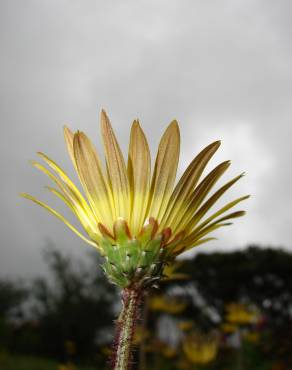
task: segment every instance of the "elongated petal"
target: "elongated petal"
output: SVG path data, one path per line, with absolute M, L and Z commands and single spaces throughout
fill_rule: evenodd
M 108 174 L 112 190 L 116 213 L 116 218 L 123 217 L 127 221 L 129 221 L 130 215 L 130 191 L 129 184 L 125 162 L 120 148 L 115 136 L 109 120 L 105 112 L 103 110 L 101 113 L 101 129 L 104 145 Z
M 83 235 L 68 221 L 60 214 L 56 211 L 44 203 L 42 202 L 30 195 L 25 193 L 21 193 L 21 196 L 25 198 L 30 200 L 46 209 L 55 216 L 62 221 L 63 221 L 66 226 L 67 226 L 77 235 L 83 240 L 94 247 L 99 249 L 98 245 L 94 242 L 88 239 Z
M 74 136 L 74 154 L 79 176 L 89 201 L 99 222 L 104 223 L 107 227 L 111 227 L 113 223 L 113 212 L 111 198 L 111 191 L 104 177 L 101 164 L 95 149 L 88 137 L 83 132 L 77 132 Z
M 56 189 L 50 186 L 46 186 L 47 191 L 48 190 L 55 195 L 60 199 L 67 205 L 69 209 L 71 209 L 74 214 L 75 214 L 75 209 L 72 203 L 68 200 L 66 196 L 62 195 L 64 194 L 62 193 Z
M 147 207 L 150 187 L 151 165 L 150 153 L 147 141 L 138 121 L 134 121 L 131 131 L 129 148 L 128 165 L 128 173 L 131 195 L 131 220 L 130 224 L 134 236 L 139 233 L 143 226 L 146 216 Z
M 240 175 L 234 178 L 223 186 L 212 195 L 194 215 L 186 227 L 186 230 L 189 231 L 193 229 L 193 228 L 211 208 L 224 193 L 241 178 L 242 178 L 244 174 L 240 174 Z
M 223 207 L 216 212 L 204 221 L 201 225 L 202 226 L 204 226 L 208 224 L 215 219 L 242 201 L 247 199 L 251 196 L 250 195 L 246 195 L 246 196 L 241 197 L 234 200 Z
M 177 122 L 173 121 L 168 127 L 161 139 L 158 149 L 151 186 L 151 203 L 149 213 L 150 216 L 160 221 L 165 213 L 170 197 L 172 193 L 178 165 L 180 145 L 180 137 L 179 128 Z
M 184 207 L 177 208 L 175 207 L 173 212 L 174 214 L 172 225 L 173 232 L 177 232 L 178 229 L 183 229 L 187 224 L 206 197 L 217 182 L 229 167 L 230 165 L 230 161 L 227 161 L 220 164 L 213 169 L 201 182 L 190 195 L 187 202 Z
M 85 200 L 79 192 L 80 197 L 70 186 L 65 186 L 67 185 L 63 183 L 63 181 L 58 178 L 54 175 L 45 167 L 39 163 L 35 161 L 31 162 L 33 166 L 41 171 L 45 174 L 58 186 L 61 191 L 63 196 L 65 197 L 67 202 L 71 203 L 74 208 L 78 209 L 80 213 L 85 215 L 90 221 L 93 229 L 95 224 L 96 226 L 97 221 L 92 211 Z
M 175 188 L 172 194 L 168 204 L 167 211 L 164 216 L 161 222 L 163 225 L 171 225 L 172 220 L 176 219 L 177 213 L 181 212 L 181 208 L 186 206 L 188 199 L 193 191 L 194 188 L 198 182 L 207 164 L 214 154 L 218 149 L 220 145 L 220 141 L 216 141 L 205 148 L 196 156 L 185 171 Z
M 74 142 L 74 133 L 66 126 L 64 126 L 64 137 L 68 153 L 76 171 L 77 171 L 78 174 L 74 153 L 73 140 Z
M 241 211 L 236 211 L 226 215 L 220 218 L 215 221 L 217 223 L 222 223 L 220 222 L 225 221 L 227 220 L 236 218 L 244 216 L 246 213 L 246 211 L 240 210 Z
M 193 232 L 192 234 L 200 234 L 205 230 L 206 230 L 211 227 L 212 227 L 217 224 L 221 224 L 224 220 L 225 221 L 236 218 L 241 217 L 247 212 L 243 211 L 237 211 L 232 213 L 231 213 L 224 216 L 215 220 L 214 222 L 207 224 L 203 223 L 198 226 Z
M 214 223 L 209 225 L 202 229 L 198 231 L 193 231 L 188 237 L 183 240 L 183 244 L 187 245 L 185 250 L 191 249 L 194 245 L 196 245 L 198 241 L 206 235 L 224 226 L 228 226 L 232 224 L 232 223 L 228 222 L 230 223 Z
M 206 243 L 210 241 L 217 240 L 217 238 L 215 237 L 207 237 L 209 238 L 205 238 L 197 240 L 195 237 L 193 242 L 191 241 L 187 242 L 185 248 L 184 247 L 183 252 L 185 252 L 193 248 Z M 175 248 L 173 252 L 175 253 L 180 250 L 179 249 L 181 247 Z
M 191 248 L 196 247 L 200 245 L 204 244 L 210 241 L 217 240 L 217 238 L 215 237 L 207 237 L 209 238 L 204 238 L 197 241 L 191 246 Z M 186 248 L 187 251 L 190 248 Z
M 93 213 L 88 205 L 88 204 L 79 190 L 75 185 L 72 180 L 68 177 L 64 170 L 51 159 L 48 156 L 41 152 L 36 153 L 55 171 L 65 184 L 70 193 L 74 198 L 77 202 L 79 202 L 89 215 L 90 214 Z M 44 167 L 40 168 L 40 165 L 39 168 L 44 172 L 45 172 Z M 49 175 L 48 172 L 47 175 Z
M 204 223 L 198 226 L 184 241 L 188 246 L 187 250 L 188 249 L 192 248 L 192 246 L 198 245 L 197 242 L 204 236 L 215 230 L 220 227 L 223 226 L 231 225 L 231 223 L 223 223 L 223 221 L 225 221 L 236 218 L 244 216 L 246 212 L 244 211 L 237 211 L 226 215 L 207 225 Z
M 90 219 L 88 216 L 81 207 L 77 204 L 75 204 L 68 200 L 61 192 L 54 188 L 50 186 L 46 186 L 46 188 L 64 202 L 68 207 L 74 214 L 78 219 L 84 228 L 85 230 L 89 235 L 89 236 L 93 238 L 95 234 L 99 234 L 99 231 L 96 223 L 94 219 Z
M 78 176 L 81 183 L 82 183 L 82 180 L 80 178 L 76 162 L 75 158 L 74 149 L 74 133 L 66 126 L 64 126 L 64 137 L 68 153 Z M 94 229 L 96 229 L 96 227 L 97 223 L 95 221 Z

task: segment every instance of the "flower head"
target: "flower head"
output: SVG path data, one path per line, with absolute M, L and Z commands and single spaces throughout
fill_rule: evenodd
M 203 171 L 211 158 L 220 146 L 221 142 L 217 141 L 204 148 L 194 159 L 175 186 L 175 182 L 180 150 L 180 136 L 178 124 L 175 120 L 169 125 L 161 139 L 152 173 L 150 153 L 147 141 L 138 121 L 134 121 L 131 130 L 127 165 L 106 113 L 101 111 L 101 128 L 105 157 L 105 169 L 94 146 L 88 137 L 82 132 L 73 133 L 66 126 L 64 130 L 65 140 L 70 157 L 80 180 L 85 196 L 79 190 L 63 170 L 52 160 L 43 153 L 38 153 L 50 169 L 35 161 L 31 163 L 47 175 L 56 186 L 47 188 L 65 203 L 81 223 L 87 236 L 79 231 L 59 213 L 44 203 L 27 194 L 22 195 L 45 208 L 61 220 L 72 230 L 85 241 L 98 249 L 105 258 L 104 269 L 109 278 L 120 287 L 128 287 L 132 285 L 152 285 L 161 278 L 164 267 L 180 253 L 213 239 L 205 236 L 217 229 L 230 224 L 229 220 L 243 215 L 245 211 L 227 212 L 249 196 L 243 196 L 230 202 L 215 212 L 206 216 L 218 199 L 244 175 L 242 174 L 232 179 L 208 197 L 211 190 L 230 165 L 229 161 L 221 163 L 202 179 Z
M 194 332 L 184 338 L 182 347 L 185 354 L 187 358 L 191 363 L 196 364 L 206 364 L 214 360 L 217 354 L 218 350 L 218 340 L 217 336 L 210 334 L 208 335 Z
M 178 314 L 185 310 L 187 306 L 187 303 L 176 297 L 170 296 L 156 295 L 152 295 L 148 302 L 149 309 L 152 311 L 169 313 L 170 314 L 174 314 L 172 315 Z
M 226 316 L 226 321 L 231 324 L 236 325 L 246 325 L 258 322 L 260 318 L 259 314 L 256 310 L 251 308 L 244 304 L 238 303 L 231 303 L 226 306 L 227 315 Z

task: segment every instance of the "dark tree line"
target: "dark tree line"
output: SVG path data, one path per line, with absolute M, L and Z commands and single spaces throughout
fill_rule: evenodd
M 98 265 L 101 263 L 96 254 L 92 254 L 88 263 L 74 261 L 51 248 L 45 252 L 45 260 L 49 267 L 51 278 L 47 280 L 43 277 L 35 279 L 32 284 L 0 279 L 0 349 L 4 348 L 13 353 L 34 354 L 53 357 L 61 360 L 68 356 L 73 357 L 75 362 L 83 359 L 94 362 L 101 352 L 101 347 L 111 341 L 117 294 L 116 289 L 106 281 Z M 241 251 L 212 253 L 208 254 L 200 253 L 195 257 L 184 262 L 178 271 L 189 276 L 189 280 L 171 281 L 161 287 L 160 293 L 175 291 L 178 287 L 180 292 L 186 292 L 183 297 L 190 303 L 184 313 L 186 318 L 196 318 L 197 323 L 204 329 L 216 327 L 224 317 L 226 304 L 232 302 L 243 302 L 256 305 L 265 317 L 267 332 L 267 345 L 264 349 L 268 356 L 278 356 L 289 361 L 292 351 L 292 342 L 289 338 L 292 328 L 292 253 L 278 248 L 261 248 L 253 246 Z
M 243 302 L 256 304 L 269 319 L 274 327 L 285 325 L 291 320 L 292 312 L 292 254 L 281 249 L 263 248 L 252 246 L 247 249 L 228 253 L 224 252 L 220 252 L 209 254 L 199 254 L 192 260 L 186 261 L 183 266 L 183 272 L 188 274 L 200 294 L 206 302 L 207 306 L 212 307 L 223 317 L 225 304 L 229 302 Z
M 49 280 L 43 277 L 36 278 L 28 288 L 19 287 L 17 282 L 5 281 L 0 282 L 0 309 L 1 325 L 0 329 L 1 347 L 5 346 L 11 352 L 42 355 L 55 358 L 61 361 L 70 355 L 76 359 L 84 358 L 89 359 L 96 357 L 96 348 L 110 340 L 114 314 L 114 304 L 117 292 L 105 279 L 99 268 L 100 261 L 94 253 L 90 263 L 85 264 L 63 255 L 58 251 L 52 248 L 47 248 L 44 254 L 45 260 L 48 265 L 51 276 Z

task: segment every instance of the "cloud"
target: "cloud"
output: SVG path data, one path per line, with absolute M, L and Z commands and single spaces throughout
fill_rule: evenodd
M 217 247 L 243 246 L 249 242 L 282 244 L 291 247 L 290 209 L 292 204 L 290 159 L 292 155 L 290 140 L 292 132 L 291 115 L 292 76 L 290 71 L 292 59 L 290 14 L 292 6 L 290 2 L 244 1 L 210 3 L 203 1 L 126 1 L 122 3 L 67 0 L 35 1 L 5 0 L 1 2 L 0 43 L 3 51 L 0 63 L 1 83 L 1 109 L 0 113 L 2 134 L 0 163 L 1 167 L 1 231 L 0 270 L 6 273 L 15 271 L 34 272 L 43 267 L 39 262 L 40 248 L 46 236 L 50 236 L 68 252 L 81 250 L 79 241 L 47 214 L 17 198 L 19 191 L 28 191 L 44 199 L 49 199 L 41 189 L 48 181 L 28 167 L 27 162 L 38 149 L 46 152 L 67 168 L 71 168 L 62 137 L 62 126 L 65 122 L 75 129 L 82 129 L 98 142 L 98 114 L 102 107 L 107 108 L 124 151 L 128 144 L 129 123 L 135 118 L 139 117 L 154 151 L 164 127 L 175 117 L 180 121 L 183 142 L 181 170 L 201 148 L 215 138 L 222 138 L 223 145 L 214 162 L 228 158 L 233 160 L 231 175 L 245 170 L 247 175 L 234 191 L 234 195 L 247 192 L 254 194 L 248 205 L 249 213 L 245 219 L 238 220 L 233 228 L 222 232 Z

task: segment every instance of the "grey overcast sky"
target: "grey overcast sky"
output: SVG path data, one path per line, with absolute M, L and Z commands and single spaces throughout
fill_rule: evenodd
M 225 179 L 246 170 L 247 174 L 226 198 L 251 192 L 252 198 L 244 205 L 248 212 L 246 217 L 235 221 L 234 225 L 216 234 L 221 239 L 199 248 L 206 251 L 222 249 L 241 248 L 250 243 L 279 246 L 292 247 L 291 215 L 292 201 L 291 183 L 292 85 L 292 1 L 252 0 L 216 1 L 194 0 L 101 1 L 93 0 L 2 0 L 0 4 L 1 144 L 1 223 L 0 274 L 33 274 L 43 269 L 41 251 L 48 238 L 66 253 L 82 253 L 90 248 L 48 213 L 18 196 L 21 191 L 28 192 L 46 201 L 68 215 L 63 206 L 55 202 L 43 187 L 49 180 L 28 165 L 28 160 L 36 158 L 35 152 L 41 149 L 74 175 L 63 142 L 62 127 L 66 122 L 71 128 L 85 130 L 98 144 L 99 136 L 98 116 L 102 107 L 107 110 L 122 146 L 126 151 L 130 124 L 138 116 L 154 151 L 160 136 L 168 123 L 174 118 L 179 121 L 182 139 L 180 173 L 199 150 L 214 139 L 222 139 L 222 146 L 212 164 L 227 159 L 232 159 L 232 167 Z

